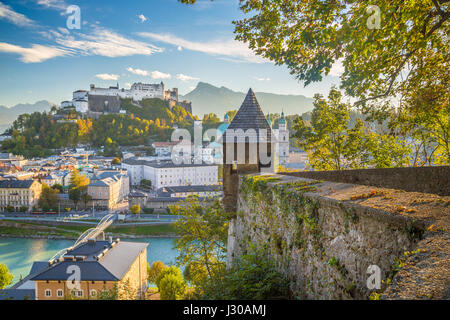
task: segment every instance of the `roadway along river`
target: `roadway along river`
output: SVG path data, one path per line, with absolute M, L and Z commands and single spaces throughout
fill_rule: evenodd
M 37 239 L 11 238 L 0 238 L 0 263 L 6 264 L 12 274 L 14 275 L 13 284 L 20 280 L 21 273 L 25 277 L 29 273 L 31 266 L 34 261 L 45 261 L 52 257 L 56 252 L 73 244 L 74 240 L 59 240 Z M 179 252 L 174 247 L 173 238 L 143 238 L 141 239 L 123 239 L 123 241 L 129 241 L 148 242 L 147 255 L 147 259 L 151 265 L 154 261 L 160 260 L 167 265 L 174 265 Z

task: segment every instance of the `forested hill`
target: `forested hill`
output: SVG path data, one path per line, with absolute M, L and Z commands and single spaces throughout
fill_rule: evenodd
M 197 115 L 201 118 L 206 114 L 213 112 L 222 118 L 227 111 L 239 109 L 245 97 L 246 93 L 233 91 L 225 87 L 217 87 L 207 83 L 199 82 L 194 90 L 183 96 L 180 96 L 180 99 L 184 99 L 192 102 L 193 114 Z M 256 92 L 255 94 L 264 113 L 281 113 L 283 109 L 285 114 L 300 114 L 312 110 L 313 106 L 313 99 L 300 95 L 286 95 L 260 92 Z
M 144 145 L 149 146 L 152 141 L 169 141 L 174 124 L 181 128 L 192 128 L 194 117 L 182 107 L 175 106 L 171 109 L 167 108 L 165 102 L 159 99 L 145 99 L 139 104 L 132 103 L 131 100 L 121 100 L 121 107 L 126 110 L 127 114 L 105 114 L 96 119 L 83 119 L 72 109 L 58 109 L 57 114 L 59 120 L 55 120 L 54 114 L 47 112 L 38 112 L 22 114 L 14 121 L 8 133 L 12 135 L 12 139 L 7 139 L 3 141 L 1 149 L 5 151 L 23 155 L 28 158 L 52 155 L 52 149 L 58 149 L 68 147 L 73 147 L 79 144 L 88 144 L 95 147 L 105 146 L 104 154 L 111 156 L 120 156 L 119 146 L 133 146 Z
M 41 100 L 43 101 L 38 101 L 33 104 L 25 103 L 18 104 L 9 108 L 5 106 L 0 106 L 0 127 L 2 133 L 20 114 L 37 112 L 49 111 L 51 107 L 52 103 L 46 100 Z

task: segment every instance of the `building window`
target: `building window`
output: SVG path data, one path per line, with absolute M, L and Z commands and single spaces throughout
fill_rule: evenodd
M 95 289 L 91 289 L 90 294 L 93 298 L 94 297 L 97 295 L 97 291 Z
M 83 292 L 84 291 L 81 290 L 77 291 L 77 295 L 78 297 L 82 297 L 83 296 Z
M 46 289 L 45 292 L 45 296 L 47 297 L 51 297 L 51 290 L 50 289 Z
M 63 297 L 63 290 L 62 289 L 58 289 L 57 292 L 57 296 L 59 297 Z

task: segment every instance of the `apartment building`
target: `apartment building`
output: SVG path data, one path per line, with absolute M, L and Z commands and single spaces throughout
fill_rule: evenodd
M 93 203 L 95 207 L 99 208 L 112 209 L 119 203 L 127 197 L 129 193 L 129 177 L 125 174 L 119 171 L 110 170 L 110 171 L 97 172 L 90 180 L 87 191 L 92 198 Z
M 19 211 L 23 207 L 27 207 L 30 211 L 33 206 L 37 206 L 40 195 L 41 194 L 42 186 L 38 181 L 34 180 L 0 180 L 0 208 L 3 212 L 7 207 L 14 207 L 15 210 Z
M 84 299 L 97 299 L 102 292 L 116 292 L 118 299 L 130 299 L 143 298 L 147 288 L 147 249 L 148 243 L 132 242 L 126 242 L 118 240 L 103 240 L 89 239 L 68 250 L 60 259 L 48 262 L 44 268 L 28 278 L 28 282 L 35 282 L 35 300 L 61 300 L 69 298 Z M 80 278 L 78 286 L 72 282 L 71 274 L 75 269 L 79 271 Z
M 197 164 L 189 163 L 175 164 L 171 161 L 155 161 L 139 160 L 135 158 L 124 159 L 122 163 L 122 168 L 127 170 L 130 180 L 131 185 L 139 185 L 142 179 L 150 180 L 152 182 L 152 186 L 155 190 L 162 187 L 194 185 L 218 185 L 218 165 L 214 164 Z

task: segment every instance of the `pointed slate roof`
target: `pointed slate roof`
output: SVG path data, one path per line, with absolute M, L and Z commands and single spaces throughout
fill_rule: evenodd
M 272 138 L 272 131 L 266 118 L 260 106 L 252 89 L 250 88 L 241 106 L 235 116 L 233 120 L 228 127 L 224 135 L 224 142 L 234 142 L 229 139 L 227 141 L 227 136 L 228 130 L 232 130 L 241 129 L 245 131 L 249 129 L 254 129 L 258 135 L 258 142 L 259 140 L 259 129 L 267 129 L 267 140 L 265 140 L 263 136 L 264 141 L 270 142 Z

